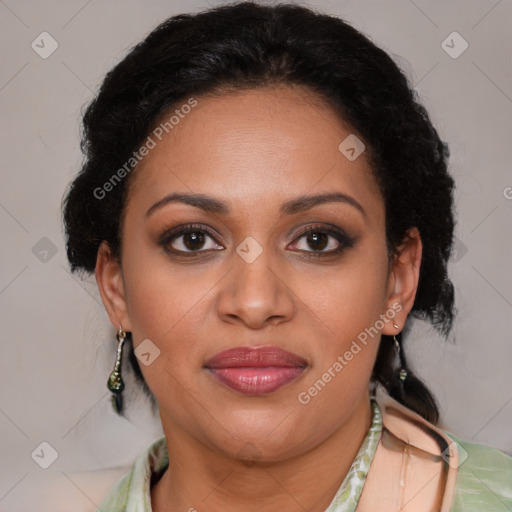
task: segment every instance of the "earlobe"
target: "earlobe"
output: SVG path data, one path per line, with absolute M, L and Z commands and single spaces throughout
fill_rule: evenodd
M 398 248 L 399 254 L 394 256 L 389 277 L 389 291 L 387 301 L 387 307 L 399 311 L 396 315 L 395 321 L 399 326 L 401 330 L 413 305 L 418 287 L 420 270 L 422 258 L 422 243 L 418 228 L 414 227 L 408 230 L 406 237 L 402 245 Z M 396 334 L 396 330 L 392 327 L 388 327 L 389 333 L 383 329 L 383 334 L 391 335 Z M 402 307 L 398 310 L 398 304 Z
M 102 299 L 104 305 L 110 320 L 114 327 L 118 330 L 121 325 L 124 331 L 131 331 L 130 323 L 127 308 L 122 271 L 120 264 L 113 255 L 107 242 L 103 241 L 98 249 L 95 272 L 95 277 Z

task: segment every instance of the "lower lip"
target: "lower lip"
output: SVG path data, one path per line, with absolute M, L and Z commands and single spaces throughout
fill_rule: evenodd
M 303 372 L 305 368 L 301 367 L 232 367 L 228 368 L 210 368 L 209 370 L 220 382 L 233 389 L 242 393 L 250 395 L 262 395 L 274 392 L 282 387 L 298 378 Z

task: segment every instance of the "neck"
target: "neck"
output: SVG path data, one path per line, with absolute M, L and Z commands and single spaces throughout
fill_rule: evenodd
M 346 475 L 371 425 L 372 412 L 368 394 L 365 394 L 352 414 L 343 424 L 319 445 L 304 453 L 282 461 L 249 463 L 238 460 L 207 448 L 188 435 L 162 419 L 169 453 L 169 466 L 162 477 L 151 489 L 152 512 L 171 512 L 186 511 L 233 512 L 243 510 L 248 512 L 273 511 L 323 512 L 329 505 Z

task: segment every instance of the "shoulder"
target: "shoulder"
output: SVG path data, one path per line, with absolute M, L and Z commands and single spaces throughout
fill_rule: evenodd
M 120 479 L 103 499 L 99 507 L 97 512 L 142 512 L 151 511 L 150 489 L 152 480 L 156 474 L 163 472 L 168 467 L 168 455 L 166 441 L 164 436 L 155 441 L 145 450 L 140 454 L 128 472 Z
M 459 459 L 454 497 L 450 512 L 466 512 L 512 510 L 512 457 L 501 451 L 492 447 L 464 440 L 449 432 L 444 432 L 456 443 Z
M 377 388 L 377 394 L 382 411 L 384 425 L 395 433 L 397 437 L 435 456 L 433 460 L 438 460 L 437 471 L 446 472 L 446 482 L 442 499 L 441 512 L 499 512 L 512 511 L 512 457 L 503 452 L 492 447 L 467 441 L 430 423 L 413 411 L 403 406 L 385 392 Z

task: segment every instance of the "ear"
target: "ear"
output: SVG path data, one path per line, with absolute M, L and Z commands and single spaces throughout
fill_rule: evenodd
M 414 303 L 419 280 L 420 269 L 422 257 L 422 243 L 418 228 L 414 227 L 408 230 L 404 241 L 398 249 L 399 254 L 393 257 L 388 279 L 387 308 L 396 312 L 393 322 L 387 322 L 381 333 L 388 335 L 392 335 L 397 334 L 398 330 L 393 327 L 393 323 L 396 323 L 402 331 L 408 315 Z
M 124 331 L 131 331 L 131 326 L 129 318 L 125 294 L 123 276 L 121 267 L 118 261 L 113 255 L 111 250 L 107 242 L 103 241 L 98 249 L 95 273 L 96 281 L 105 307 L 111 323 L 118 329 L 122 326 Z

